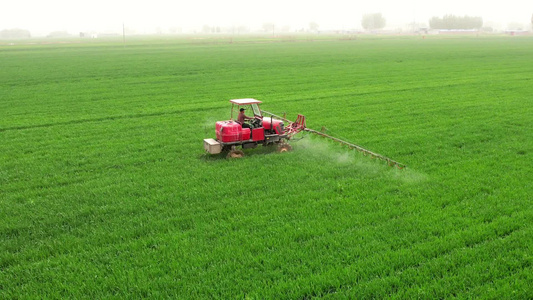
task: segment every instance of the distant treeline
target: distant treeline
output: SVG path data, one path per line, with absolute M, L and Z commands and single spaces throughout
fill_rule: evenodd
M 442 18 L 436 17 L 431 18 L 429 22 L 430 28 L 435 29 L 478 29 L 482 27 L 483 21 L 481 17 L 460 16 L 450 15 L 446 15 Z
M 0 39 L 13 39 L 26 38 L 30 38 L 31 36 L 30 32 L 28 30 L 15 28 L 16 29 L 5 29 L 0 31 Z

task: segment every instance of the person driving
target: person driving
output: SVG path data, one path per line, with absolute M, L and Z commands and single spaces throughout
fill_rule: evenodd
M 244 114 L 245 108 L 240 108 L 240 111 L 237 120 L 238 123 L 242 125 L 243 128 L 251 128 L 251 126 L 249 124 L 245 123 L 245 120 L 249 120 L 254 118 L 249 117 Z

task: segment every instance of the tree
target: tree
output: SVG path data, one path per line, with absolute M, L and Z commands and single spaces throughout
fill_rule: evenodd
M 520 31 L 524 30 L 525 26 L 524 26 L 525 24 L 518 22 L 512 22 L 507 24 L 507 29 L 510 30 L 516 31 Z
M 243 25 L 239 25 L 238 27 L 237 25 L 237 34 L 248 33 L 250 31 L 249 28 Z
M 47 36 L 47 38 L 64 38 L 71 37 L 73 36 L 66 31 L 55 31 L 50 33 Z
M 24 29 L 15 28 L 13 29 L 7 29 L 0 31 L 0 38 L 5 39 L 13 39 L 28 38 L 32 37 L 29 31 Z
M 462 17 L 453 15 L 446 15 L 442 18 L 434 17 L 429 20 L 430 28 L 435 29 L 480 29 L 483 25 L 483 21 L 481 17 L 474 17 L 466 16 Z
M 267 23 L 263 23 L 262 27 L 265 32 L 272 32 L 273 36 L 275 32 L 275 25 L 274 23 L 266 22 Z
M 319 24 L 313 21 L 314 22 L 310 22 L 309 25 L 309 30 L 312 32 L 318 32 L 319 26 Z
M 202 29 L 202 33 L 208 34 L 212 32 L 212 27 L 208 25 L 203 25 Z
M 386 24 L 386 20 L 385 19 L 382 15 L 381 13 L 375 13 L 371 14 L 367 14 L 363 15 L 362 22 L 362 27 L 366 30 L 373 30 L 380 29 L 384 28 Z

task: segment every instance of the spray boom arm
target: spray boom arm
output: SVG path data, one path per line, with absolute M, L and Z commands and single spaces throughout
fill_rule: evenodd
M 295 122 L 293 122 L 285 118 L 274 114 L 267 111 L 262 110 L 263 113 L 273 116 L 287 122 L 288 124 L 285 128 L 284 132 L 288 137 L 289 140 L 291 138 L 296 134 L 302 131 L 304 131 L 318 135 L 335 141 L 341 144 L 349 147 L 349 149 L 353 149 L 363 153 L 365 155 L 369 155 L 373 158 L 376 158 L 387 162 L 389 166 L 395 166 L 399 169 L 403 169 L 406 165 L 379 154 L 366 149 L 358 145 L 342 140 L 326 134 L 322 132 L 311 129 L 306 127 L 306 121 L 305 116 L 299 114 Z

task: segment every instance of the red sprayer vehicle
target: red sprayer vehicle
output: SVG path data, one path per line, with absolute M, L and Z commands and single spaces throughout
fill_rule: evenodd
M 230 120 L 222 121 L 217 121 L 215 127 L 216 135 L 216 139 L 204 139 L 204 149 L 211 154 L 218 154 L 224 152 L 228 152 L 227 157 L 236 158 L 244 156 L 244 152 L 239 149 L 255 148 L 260 144 L 264 146 L 277 145 L 278 152 L 284 152 L 289 151 L 293 148 L 287 143 L 294 135 L 302 131 L 315 134 L 329 139 L 370 156 L 387 162 L 391 166 L 395 166 L 401 169 L 405 167 L 405 165 L 389 158 L 366 149 L 357 145 L 326 134 L 324 126 L 320 132 L 306 127 L 306 120 L 304 116 L 299 114 L 296 121 L 292 122 L 285 118 L 260 109 L 259 104 L 262 102 L 255 99 L 247 98 L 230 100 L 232 107 Z M 248 118 L 242 122 L 238 121 L 238 115 L 240 108 L 245 108 L 246 114 Z M 263 117 L 263 113 L 269 115 Z
M 248 98 L 230 100 L 232 107 L 230 120 L 222 121 L 217 121 L 215 127 L 216 135 L 216 139 L 204 139 L 204 149 L 211 154 L 217 154 L 223 152 L 228 152 L 227 157 L 242 157 L 245 153 L 240 149 L 255 148 L 260 144 L 264 146 L 273 145 L 278 145 L 277 149 L 280 152 L 290 151 L 292 149 L 288 142 L 294 135 L 305 128 L 305 117 L 299 114 L 296 122 L 287 122 L 288 124 L 270 114 L 270 117 L 264 117 L 259 106 L 262 102 L 255 99 Z M 245 108 L 246 114 L 251 119 L 245 120 L 243 125 L 235 120 L 241 108 Z

